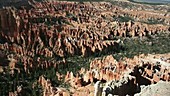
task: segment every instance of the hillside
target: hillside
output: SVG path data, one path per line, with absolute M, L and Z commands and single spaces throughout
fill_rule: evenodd
M 164 90 L 161 86 L 154 89 L 151 86 L 164 85 L 165 83 L 169 84 L 170 78 L 170 30 L 170 7 L 166 4 L 146 4 L 124 0 L 102 1 L 95 0 L 89 2 L 88 0 L 84 2 L 78 0 L 72 1 L 49 1 L 45 0 L 41 1 L 27 0 L 16 1 L 11 2 L 7 0 L 6 3 L 0 3 L 4 7 L 0 9 L 0 90 L 0 96 L 42 96 L 84 96 L 84 94 L 91 96 L 112 96 L 116 95 L 123 96 L 129 95 L 132 96 L 137 95 L 143 96 L 148 95 L 151 89 L 151 93 L 155 96 L 155 92 L 162 95 L 165 95 L 169 93 L 168 86 Z

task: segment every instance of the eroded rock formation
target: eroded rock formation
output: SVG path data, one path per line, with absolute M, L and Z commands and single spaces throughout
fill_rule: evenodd
M 95 89 L 94 94 L 102 94 L 102 96 L 108 96 L 108 94 L 123 96 L 128 94 L 129 95 L 133 95 L 138 92 L 140 92 L 140 86 L 144 85 L 148 85 L 156 83 L 160 81 L 164 81 L 169 82 L 170 80 L 169 70 L 170 70 L 169 54 L 165 54 L 163 55 L 159 54 L 155 55 L 149 55 L 142 55 L 136 56 L 132 59 L 126 58 L 120 61 L 116 61 L 112 56 L 112 55 L 107 56 L 102 59 L 96 59 L 91 62 L 90 66 L 90 70 L 86 70 L 82 68 L 76 76 L 75 78 L 73 74 L 74 73 L 67 73 L 65 81 L 66 79 L 67 81 L 69 76 L 71 83 L 70 81 L 71 86 L 77 88 L 88 85 L 89 84 L 97 81 L 97 82 L 94 86 Z M 105 83 L 104 87 L 101 83 Z
M 115 37 L 127 37 L 131 38 L 136 37 L 142 37 L 152 35 L 163 32 L 170 31 L 169 22 L 170 22 L 168 13 L 163 9 L 159 15 L 159 11 L 145 10 L 140 6 L 135 10 L 132 8 L 126 8 L 124 9 L 116 5 L 114 7 L 111 3 L 103 2 L 88 2 L 80 3 L 82 2 L 51 1 L 37 2 L 33 0 L 29 0 L 30 8 L 21 7 L 18 9 L 7 7 L 0 10 L 0 62 L 0 73 L 3 73 L 9 66 L 10 72 L 13 76 L 16 70 L 18 74 L 21 71 L 19 67 L 21 63 L 25 72 L 28 74 L 37 68 L 46 69 L 50 67 L 59 68 L 59 64 L 63 66 L 63 68 L 68 67 L 66 58 L 72 56 L 76 55 L 89 56 L 93 54 L 116 52 L 120 50 L 120 46 L 121 40 L 115 40 Z M 136 56 L 132 59 L 126 58 L 122 60 L 118 61 L 111 55 L 105 57 L 101 59 L 95 59 L 90 64 L 90 69 L 83 68 L 76 74 L 68 71 L 65 77 L 65 82 L 71 85 L 72 90 L 70 90 L 74 96 L 83 96 L 85 92 L 90 96 L 99 94 L 104 96 L 109 95 L 133 95 L 140 90 L 140 86 L 156 83 L 161 80 L 169 82 L 170 80 L 169 71 L 170 65 L 169 54 L 165 55 L 157 55 L 159 56 L 151 55 L 146 56 L 144 55 Z M 38 82 L 42 87 L 44 96 L 54 95 L 61 96 L 70 96 L 66 89 L 55 87 L 53 87 L 50 80 L 40 76 Z M 12 92 L 8 93 L 12 95 L 18 94 L 22 91 L 22 87 L 18 85 L 17 91 L 13 93 Z M 59 73 L 55 72 L 58 80 L 62 80 L 63 76 Z M 93 83 L 96 83 L 95 88 L 93 87 Z M 100 83 L 104 83 L 103 87 Z M 127 91 L 121 92 L 126 89 Z M 153 7 L 147 7 L 148 9 Z M 161 8 L 165 8 L 160 6 L 159 6 Z

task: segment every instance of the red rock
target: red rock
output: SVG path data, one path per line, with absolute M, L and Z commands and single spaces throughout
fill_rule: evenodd
M 160 81 L 160 79 L 155 73 L 153 76 L 153 80 L 156 82 Z
M 146 74 L 150 76 L 151 78 L 152 74 L 152 70 L 146 69 L 145 67 Z

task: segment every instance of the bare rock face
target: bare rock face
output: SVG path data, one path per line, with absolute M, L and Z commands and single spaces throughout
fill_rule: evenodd
M 157 95 L 160 95 L 169 96 L 170 92 L 169 89 L 170 91 L 170 83 L 168 82 L 166 82 L 160 81 L 156 84 L 145 86 L 144 85 L 140 93 L 135 94 L 135 96 L 148 96 L 155 95 L 153 96 Z

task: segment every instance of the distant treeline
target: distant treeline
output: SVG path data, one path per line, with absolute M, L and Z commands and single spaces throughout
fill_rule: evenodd
M 141 2 L 133 0 L 127 0 L 134 3 L 146 4 L 153 5 L 165 5 L 165 3 L 153 3 L 145 2 Z
M 0 8 L 11 6 L 10 7 L 12 6 L 16 8 L 18 8 L 22 6 L 29 6 L 28 1 L 29 0 L 20 0 L 16 2 L 17 1 L 11 0 L 0 0 Z

